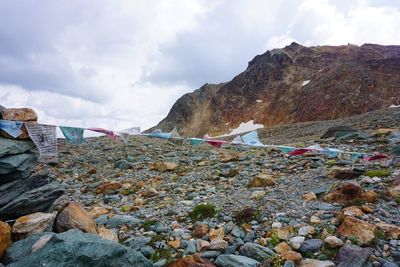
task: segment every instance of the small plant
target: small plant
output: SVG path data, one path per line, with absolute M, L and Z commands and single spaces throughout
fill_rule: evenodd
M 270 236 L 270 244 L 274 247 L 280 243 L 280 239 L 276 233 L 271 233 Z
M 320 255 L 319 260 L 326 260 L 330 259 L 333 260 L 336 256 L 339 250 L 339 248 L 332 248 L 324 245 L 320 250 L 322 254 Z M 321 258 L 321 256 L 325 256 L 327 258 L 323 259 Z
M 162 241 L 164 240 L 164 236 L 160 235 L 154 235 L 149 242 L 149 243 L 151 246 L 155 246 L 155 243 L 158 242 Z
M 148 220 L 144 222 L 142 226 L 143 227 L 145 231 L 149 231 L 150 230 L 152 225 L 153 225 L 158 221 L 156 220 Z
M 395 197 L 394 198 L 394 199 L 399 206 L 400 206 L 400 195 Z
M 331 159 L 331 160 L 326 161 L 326 163 L 325 163 L 328 167 L 332 167 L 333 166 L 337 163 L 336 160 Z
M 196 206 L 195 206 L 193 210 L 189 213 L 189 217 L 194 221 L 197 221 L 212 217 L 216 214 L 216 209 L 214 205 L 212 204 L 200 204 Z
M 378 169 L 376 170 L 369 170 L 364 173 L 365 176 L 374 177 L 386 177 L 390 175 L 390 171 L 387 169 Z
M 360 245 L 360 242 L 357 237 L 352 235 L 353 236 L 349 236 L 348 239 L 351 243 L 356 245 Z
M 120 207 L 120 211 L 123 212 L 127 212 L 131 210 L 130 206 L 126 205 L 124 205 Z
M 172 261 L 172 256 L 171 249 L 167 248 L 168 249 L 160 248 L 159 249 L 155 249 L 157 250 L 152 254 L 151 259 L 154 262 L 156 262 L 162 259 L 166 259 L 168 263 Z
M 250 207 L 247 207 L 243 209 L 237 212 L 236 211 L 235 218 L 236 222 L 240 224 L 244 223 L 248 223 L 254 220 L 257 220 L 261 214 L 261 211 Z
M 385 240 L 387 238 L 385 233 L 381 230 L 380 229 L 376 229 L 374 232 L 374 238 L 371 242 L 372 244 L 377 245 L 380 239 L 381 240 Z
M 284 263 L 285 260 L 281 257 L 278 255 L 274 255 L 276 256 L 270 256 L 266 258 L 265 259 L 260 266 L 271 267 L 282 267 Z

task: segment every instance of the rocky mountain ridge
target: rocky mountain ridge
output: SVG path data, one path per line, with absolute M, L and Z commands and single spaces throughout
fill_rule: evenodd
M 229 82 L 217 84 L 206 84 L 193 92 L 186 94 L 176 101 L 166 118 L 152 129 L 159 128 L 165 131 L 169 131 L 176 126 L 182 135 L 191 136 L 201 136 L 207 133 L 213 135 L 226 134 L 243 122 L 254 120 L 255 123 L 269 126 L 289 123 L 342 118 L 400 104 L 400 46 L 385 46 L 373 44 L 355 45 L 306 47 L 295 43 L 280 49 L 274 49 L 256 57 L 250 62 L 246 70 L 235 77 Z

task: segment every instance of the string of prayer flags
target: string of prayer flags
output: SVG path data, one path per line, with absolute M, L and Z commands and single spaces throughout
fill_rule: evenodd
M 85 141 L 83 137 L 84 130 L 83 128 L 71 127 L 59 126 L 60 129 L 67 141 L 74 144 L 81 144 Z
M 210 137 L 206 134 L 204 137 L 205 141 L 209 144 L 217 148 L 221 148 L 223 144 L 226 144 L 227 142 L 228 141 L 220 140 L 216 140 L 210 139 Z
M 39 124 L 35 122 L 25 122 L 24 124 L 27 130 L 30 137 L 37 147 L 39 151 L 40 155 L 42 159 L 47 158 L 53 159 L 57 158 L 57 143 L 56 130 L 56 126 L 50 125 L 45 125 Z
M 21 128 L 22 124 L 22 122 L 12 121 L 4 120 L 0 120 L 0 129 L 1 129 L 14 138 L 16 138 L 22 134 Z
M 189 138 L 190 143 L 193 145 L 199 145 L 203 143 L 204 143 L 204 139 L 198 138 Z
M 112 140 L 116 141 L 117 135 L 112 131 L 101 128 L 89 128 L 86 130 L 88 130 L 100 133 L 106 134 L 106 136 Z

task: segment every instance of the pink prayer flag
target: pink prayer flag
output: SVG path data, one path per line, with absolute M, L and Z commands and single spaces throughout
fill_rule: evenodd
M 117 135 L 112 131 L 101 128 L 90 128 L 86 129 L 88 130 L 101 133 L 105 134 L 111 139 L 115 141 L 117 139 Z
M 213 140 L 208 138 L 211 138 L 207 135 L 205 135 L 204 138 L 208 144 L 209 144 L 217 148 L 221 148 L 223 144 L 229 143 L 227 141 L 221 140 Z

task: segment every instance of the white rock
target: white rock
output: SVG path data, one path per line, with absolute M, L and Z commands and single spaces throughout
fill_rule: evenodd
M 305 240 L 305 237 L 303 236 L 298 236 L 291 238 L 289 241 L 290 244 L 292 248 L 296 250 L 299 249 Z
M 282 228 L 282 223 L 278 222 L 275 222 L 272 224 L 272 228 Z
M 330 247 L 335 248 L 343 246 L 343 244 L 344 244 L 342 240 L 335 236 L 329 236 L 327 237 L 326 237 L 324 241 L 326 242 L 324 243 L 327 243 Z
M 311 226 L 305 226 L 301 227 L 298 231 L 298 235 L 301 236 L 306 236 L 315 234 L 316 232 L 315 228 Z

